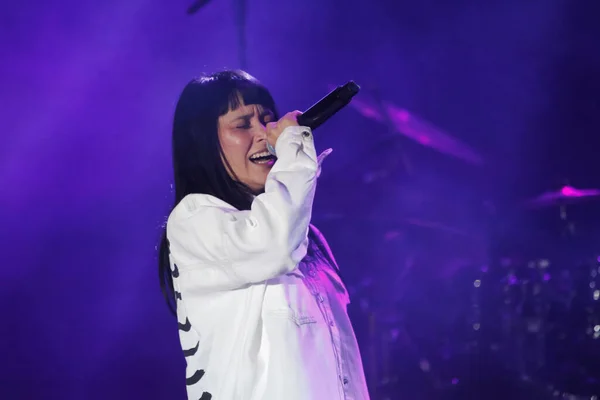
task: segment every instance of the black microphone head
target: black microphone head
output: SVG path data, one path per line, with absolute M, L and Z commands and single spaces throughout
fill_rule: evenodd
M 351 97 L 352 97 L 357 94 L 360 90 L 360 86 L 353 81 L 348 81 L 343 87 L 344 90 L 347 91 L 350 96 Z

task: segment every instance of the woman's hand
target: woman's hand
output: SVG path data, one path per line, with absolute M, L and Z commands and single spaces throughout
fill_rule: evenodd
M 274 148 L 278 138 L 284 130 L 286 128 L 290 126 L 298 126 L 297 117 L 303 113 L 299 111 L 293 111 L 286 114 L 276 122 L 270 122 L 266 124 L 267 141 L 272 148 Z

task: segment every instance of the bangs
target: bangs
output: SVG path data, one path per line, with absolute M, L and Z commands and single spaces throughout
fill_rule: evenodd
M 259 105 L 271 111 L 276 114 L 274 101 L 268 91 L 264 87 L 250 83 L 249 85 L 245 85 L 238 87 L 231 91 L 228 97 L 227 108 L 219 115 L 223 115 L 229 111 L 237 110 L 236 109 L 243 105 Z
M 230 111 L 235 110 L 242 105 L 259 105 L 271 111 L 277 116 L 277 112 L 274 100 L 268 90 L 257 80 L 249 74 L 243 71 L 224 71 L 212 75 L 203 77 L 198 81 L 202 85 L 206 85 L 211 87 L 213 95 L 211 98 L 212 107 L 216 107 L 217 115 L 221 116 Z
M 208 75 L 203 76 L 194 80 L 193 83 L 204 90 L 206 94 L 203 97 L 203 105 L 209 112 L 216 113 L 216 118 L 226 114 L 230 111 L 236 110 L 242 105 L 259 105 L 273 112 L 276 119 L 279 119 L 275 103 L 271 94 L 256 78 L 244 71 L 238 70 L 233 71 L 223 71 Z

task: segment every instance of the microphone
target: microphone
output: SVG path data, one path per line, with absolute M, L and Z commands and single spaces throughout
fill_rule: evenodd
M 314 130 L 348 104 L 355 95 L 359 92 L 360 88 L 354 81 L 349 81 L 345 85 L 339 86 L 313 105 L 297 118 L 298 125 L 306 126 Z
M 302 114 L 297 117 L 297 121 L 299 125 L 308 127 L 313 131 L 349 103 L 354 96 L 359 92 L 360 88 L 354 81 L 350 81 L 345 84 L 336 88 L 308 109 Z M 275 156 L 276 155 L 274 147 L 267 142 L 266 146 L 269 153 Z

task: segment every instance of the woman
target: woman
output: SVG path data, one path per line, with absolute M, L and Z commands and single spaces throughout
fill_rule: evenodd
M 175 302 L 181 343 L 187 363 L 186 380 L 188 399 L 243 400 L 297 400 L 368 399 L 360 354 L 346 310 L 348 294 L 337 272 L 337 266 L 324 239 L 310 223 L 313 199 L 321 161 L 330 151 L 317 158 L 310 128 L 298 126 L 296 111 L 279 118 L 271 94 L 254 78 L 242 71 L 226 71 L 191 81 L 183 91 L 176 107 L 172 139 L 175 182 L 175 206 L 169 217 L 160 251 L 161 286 L 168 300 Z M 276 158 L 267 151 L 267 142 L 275 149 Z

